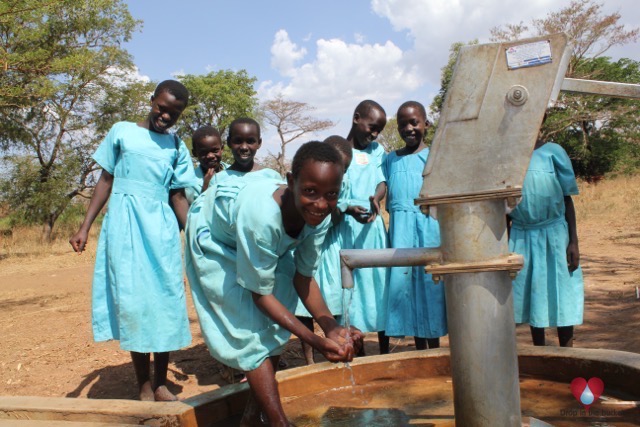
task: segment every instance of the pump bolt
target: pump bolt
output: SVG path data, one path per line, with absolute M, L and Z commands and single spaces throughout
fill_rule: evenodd
M 520 106 L 524 104 L 527 100 L 529 95 L 527 90 L 524 86 L 518 85 L 514 85 L 508 90 L 506 97 L 509 103 L 515 106 Z

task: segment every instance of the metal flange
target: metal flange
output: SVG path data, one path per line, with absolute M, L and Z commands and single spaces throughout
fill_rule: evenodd
M 501 271 L 505 271 L 509 272 L 513 279 L 517 273 L 522 269 L 524 262 L 523 255 L 512 253 L 507 256 L 486 260 L 462 263 L 455 262 L 439 264 L 428 264 L 425 268 L 425 273 L 432 274 L 434 282 L 440 281 L 442 275 L 448 274 L 471 273 Z

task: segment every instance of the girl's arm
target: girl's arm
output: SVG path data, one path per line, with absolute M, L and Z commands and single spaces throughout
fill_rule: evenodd
M 380 204 L 381 200 L 385 197 L 387 189 L 386 181 L 382 181 L 377 185 L 376 190 L 374 195 L 370 197 L 371 205 L 371 216 L 367 222 L 371 222 L 375 220 L 376 216 L 380 214 Z
M 328 360 L 334 362 L 353 360 L 353 350 L 349 351 L 332 340 L 320 337 L 316 335 L 300 322 L 273 294 L 263 295 L 252 292 L 253 301 L 260 310 L 280 325 L 298 337 L 304 342 L 321 351 Z
M 170 204 L 175 214 L 179 224 L 180 229 L 184 229 L 185 223 L 186 225 L 187 213 L 189 208 L 189 204 L 186 198 L 184 189 L 170 190 Z
M 578 268 L 580 259 L 577 231 L 576 222 L 576 217 L 574 205 L 571 196 L 564 196 L 565 210 L 565 218 L 568 224 L 569 238 L 569 243 L 567 249 L 567 259 L 569 271 L 572 272 Z
M 88 236 L 89 231 L 95 219 L 104 206 L 110 195 L 113 183 L 113 175 L 103 169 L 95 188 L 88 208 L 84 219 L 77 233 L 68 240 L 76 253 L 80 254 L 84 251 Z

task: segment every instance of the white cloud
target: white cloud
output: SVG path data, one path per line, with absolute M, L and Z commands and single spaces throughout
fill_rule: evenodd
M 339 39 L 321 40 L 316 41 L 317 52 L 313 61 L 302 64 L 298 67 L 290 69 L 290 80 L 286 82 L 263 81 L 258 90 L 260 98 L 267 99 L 280 93 L 287 98 L 305 102 L 318 107 L 317 114 L 351 113 L 356 104 L 363 99 L 370 98 L 382 103 L 402 97 L 403 93 L 414 90 L 422 84 L 423 80 L 414 66 L 407 66 L 403 51 L 389 40 L 384 44 L 349 44 Z
M 355 33 L 354 36 L 354 40 L 355 40 L 357 44 L 362 44 L 364 43 L 366 39 L 365 35 L 364 35 L 360 33 Z
M 316 42 L 316 55 L 312 61 L 303 63 L 297 67 L 289 69 L 289 81 L 263 81 L 258 88 L 258 94 L 261 100 L 269 99 L 281 94 L 286 98 L 307 103 L 317 108 L 313 115 L 319 118 L 327 118 L 337 123 L 336 127 L 327 131 L 326 135 L 316 135 L 315 138 L 323 138 L 330 134 L 346 135 L 349 130 L 351 116 L 356 105 L 364 99 L 373 99 L 385 106 L 392 105 L 394 109 L 403 101 L 406 93 L 414 91 L 424 83 L 415 66 L 409 65 L 402 50 L 391 41 L 381 44 L 350 44 L 338 39 L 321 39 Z M 264 148 L 275 153 L 277 140 L 271 137 L 269 129 L 265 129 Z M 294 149 L 288 149 L 289 155 L 293 155 Z M 389 116 L 393 115 L 395 111 L 388 110 Z M 275 44 L 280 42 L 276 39 Z
M 271 52 L 272 56 L 271 61 L 271 66 L 284 76 L 290 76 L 295 73 L 295 64 L 305 56 L 307 52 L 304 47 L 300 48 L 294 43 L 290 39 L 287 31 L 280 29 L 275 35 L 274 41 L 271 48 Z

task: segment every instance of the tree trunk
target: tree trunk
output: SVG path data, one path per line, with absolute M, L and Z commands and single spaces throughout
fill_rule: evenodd
M 57 211 L 48 215 L 45 219 L 43 223 L 42 232 L 42 237 L 41 235 L 42 242 L 47 243 L 52 243 L 52 234 L 53 228 L 56 222 L 60 215 L 64 211 L 64 207 Z
M 42 231 L 41 240 L 46 243 L 51 243 L 52 239 L 52 236 L 53 222 L 51 222 L 49 218 L 43 223 Z

